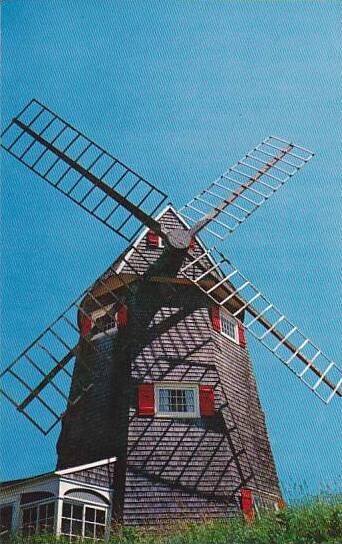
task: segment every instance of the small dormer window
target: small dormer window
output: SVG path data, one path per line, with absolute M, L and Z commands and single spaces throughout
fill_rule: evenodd
M 156 414 L 160 416 L 195 417 L 199 417 L 199 401 L 198 386 L 177 385 L 179 386 L 171 385 L 167 386 L 163 385 L 156 385 Z
M 93 312 L 91 316 L 92 325 L 93 333 L 93 339 L 103 335 L 103 333 L 109 333 L 117 331 L 117 323 L 116 316 L 114 312 L 114 304 L 111 304 Z
M 244 326 L 242 322 L 236 319 L 225 309 L 219 306 L 212 306 L 210 309 L 210 314 L 212 326 L 214 330 L 244 348 L 246 347 L 246 342 Z
M 154 416 L 172 418 L 197 418 L 203 416 L 211 416 L 215 415 L 215 396 L 213 386 L 208 384 L 164 383 L 143 383 L 138 386 L 138 408 L 137 412 L 139 416 Z
M 220 318 L 221 324 L 221 333 L 235 342 L 238 342 L 238 336 L 237 323 L 235 319 L 231 317 L 227 314 L 221 312 Z
M 163 238 L 150 229 L 147 233 L 147 237 L 146 238 L 148 247 L 164 248 L 165 247 Z
M 80 315 L 80 332 L 83 337 L 91 334 L 91 339 L 96 339 L 107 335 L 115 334 L 118 330 L 127 326 L 129 316 L 128 307 L 124 304 L 115 307 L 114 303 L 109 305 L 104 306 L 88 315 L 84 313 Z

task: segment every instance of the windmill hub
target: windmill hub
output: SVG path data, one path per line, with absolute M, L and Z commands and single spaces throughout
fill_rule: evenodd
M 168 232 L 167 233 L 167 238 L 168 242 L 173 248 L 182 250 L 186 249 L 190 246 L 191 240 L 191 236 L 190 232 L 180 228 L 178 229 L 174 229 Z

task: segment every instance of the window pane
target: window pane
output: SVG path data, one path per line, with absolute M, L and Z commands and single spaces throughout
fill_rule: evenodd
M 229 337 L 235 340 L 235 338 L 236 322 L 232 319 L 225 315 L 221 315 L 221 324 L 222 332 L 228 336 Z
M 96 522 L 99 523 L 104 524 L 105 522 L 105 511 L 100 510 L 96 510 Z
M 109 330 L 116 328 L 116 323 L 114 315 L 113 316 L 108 313 L 104 316 L 98 318 L 95 322 L 96 329 L 95 332 L 101 332 Z
M 104 536 L 105 532 L 105 526 L 103 525 L 96 525 L 96 531 L 95 536 L 98 538 L 102 538 Z
M 29 509 L 30 511 L 31 522 L 36 522 L 37 518 L 37 507 L 33 507 Z
M 96 532 L 95 534 L 96 538 L 103 538 L 105 533 L 105 529 L 104 525 L 96 525 Z
M 185 402 L 185 407 L 186 407 L 185 411 L 187 412 L 191 412 L 195 411 L 195 407 L 194 390 L 190 389 L 192 390 L 187 389 L 189 390 L 184 390 Z
M 95 528 L 95 524 L 86 522 L 85 525 L 85 531 L 84 536 L 88 537 L 92 537 L 94 536 Z
M 73 507 L 72 512 L 72 516 L 73 518 L 78 520 L 82 520 L 83 516 L 83 506 L 74 504 Z
M 50 532 L 49 533 L 53 532 L 54 526 L 54 517 L 50 517 L 52 518 L 47 518 L 45 528 L 46 532 Z
M 52 502 L 47 505 L 47 516 L 50 517 L 54 517 L 54 512 L 55 504 Z
M 63 534 L 70 535 L 71 533 L 71 521 L 66 519 L 63 519 L 62 517 L 62 523 L 61 530 Z
M 29 523 L 30 519 L 30 509 L 24 509 L 23 512 L 23 524 L 25 524 Z
M 82 521 L 78 521 L 74 520 L 72 522 L 72 534 L 75 535 L 82 535 Z
M 54 503 L 53 502 L 45 504 L 39 506 L 39 518 L 38 531 L 40 532 L 49 533 L 53 531 L 54 523 Z
M 49 527 L 48 526 L 45 520 L 40 520 L 38 526 L 38 533 L 44 533 L 48 532 Z
M 4 506 L 0 508 L 0 533 L 5 533 L 6 531 L 10 531 L 12 527 L 12 520 L 13 508 L 10 504 L 10 506 Z
M 41 505 L 39 508 L 39 520 L 45 519 L 47 514 L 47 505 Z
M 63 511 L 62 515 L 65 517 L 71 518 L 71 504 L 66 502 L 64 502 L 63 505 Z
M 32 508 L 27 508 L 23 509 L 22 514 L 23 523 L 22 526 L 22 533 L 24 536 L 28 536 L 32 535 L 36 533 L 37 510 L 37 507 L 30 507 Z
M 159 407 L 160 411 L 164 412 L 169 411 L 169 403 L 168 390 L 164 389 L 160 389 L 159 392 Z
M 195 411 L 195 389 L 185 389 L 179 388 L 175 389 L 167 388 L 159 388 L 159 411 L 163 413 L 171 412 L 176 413 L 191 413 Z
M 95 510 L 94 508 L 86 507 L 86 511 L 85 516 L 86 521 L 95 521 Z

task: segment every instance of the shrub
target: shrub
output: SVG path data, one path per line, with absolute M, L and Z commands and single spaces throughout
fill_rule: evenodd
M 110 540 L 110 544 L 342 544 L 342 504 L 341 500 L 329 501 L 320 498 L 305 504 L 289 507 L 277 512 L 271 512 L 265 513 L 251 525 L 246 525 L 243 520 L 239 519 L 211 521 L 204 521 L 200 523 L 182 522 L 164 527 L 158 531 L 145 528 L 138 528 L 126 527 L 116 528 L 115 533 Z M 70 541 L 63 539 L 57 539 L 42 535 L 30 540 L 30 544 L 63 544 Z M 28 541 L 18 536 L 11 539 L 11 544 L 22 544 Z

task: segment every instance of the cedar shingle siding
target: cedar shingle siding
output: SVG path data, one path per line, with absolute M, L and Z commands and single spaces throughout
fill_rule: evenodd
M 113 487 L 115 464 L 115 462 L 108 462 L 108 464 L 97 466 L 79 471 L 75 471 L 74 473 L 68 473 L 67 478 L 75 481 L 79 483 L 83 482 L 88 484 L 97 485 L 109 488 Z
M 159 523 L 163 520 L 181 518 L 224 517 L 239 510 L 239 488 L 246 487 L 280 496 L 278 482 L 248 351 L 212 329 L 209 314 L 210 300 L 195 287 L 180 285 L 171 288 L 167 285 L 144 283 L 129 301 L 130 319 L 128 326 L 113 337 L 96 340 L 102 351 L 83 354 L 93 372 L 93 386 L 81 401 L 65 417 L 58 445 L 58 468 L 64 468 L 114 456 L 118 458 L 113 476 L 114 496 L 114 515 L 127 524 Z M 137 416 L 137 388 L 140 383 L 158 381 L 200 383 L 214 386 L 216 416 L 196 419 L 171 419 Z M 162 254 L 162 249 L 147 248 L 145 239 L 140 242 L 139 248 L 151 264 Z M 141 273 L 146 270 L 146 263 L 138 254 L 132 254 L 129 261 L 135 271 Z M 179 221 L 172 211 L 168 209 L 161 221 L 168 227 L 179 226 Z M 75 374 L 82 375 L 80 365 L 76 364 Z M 121 271 L 133 273 L 126 264 Z

